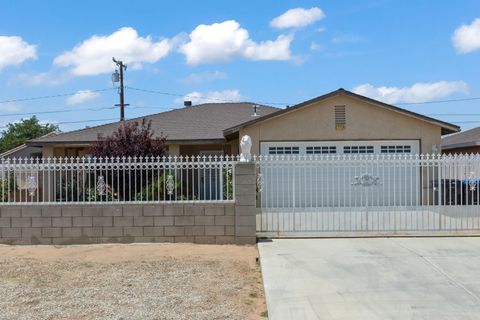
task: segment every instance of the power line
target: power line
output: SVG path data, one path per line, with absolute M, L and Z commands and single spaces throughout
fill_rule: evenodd
M 395 103 L 398 105 L 409 105 L 426 104 L 443 103 L 458 102 L 465 101 L 480 100 L 480 97 L 473 97 L 471 98 L 454 99 L 444 100 L 429 101 L 417 102 L 411 102 Z
M 64 124 L 72 124 L 77 123 L 94 122 L 108 121 L 119 120 L 116 118 L 110 118 L 106 119 L 92 119 L 77 121 L 69 121 L 50 123 L 51 124 L 55 125 Z M 8 127 L 6 126 L 2 126 L 0 129 L 4 129 Z
M 231 102 L 235 103 L 240 101 L 234 100 L 232 100 L 217 98 L 210 97 L 198 95 L 191 95 L 176 93 L 165 92 L 161 91 L 144 89 L 127 86 L 124 87 L 126 88 L 137 91 L 155 94 L 166 95 L 170 96 L 181 97 L 196 98 L 206 100 L 212 100 L 222 102 Z M 280 105 L 287 105 L 290 103 L 282 102 L 265 102 L 259 101 L 257 102 L 261 104 Z
M 41 114 L 62 113 L 74 112 L 81 111 L 99 111 L 109 109 L 114 109 L 117 107 L 113 106 L 115 107 L 110 107 L 92 108 L 88 108 L 68 109 L 59 110 L 41 111 L 36 112 L 16 113 L 4 114 L 0 114 L 0 117 L 19 116 L 34 115 Z
M 23 98 L 12 99 L 0 101 L 0 104 L 16 102 L 28 101 L 46 99 L 62 97 L 68 96 L 72 96 L 79 93 L 80 92 L 76 92 L 74 93 L 68 93 L 52 95 Z M 102 92 L 112 90 L 116 88 L 104 88 L 106 89 L 87 90 L 90 92 Z

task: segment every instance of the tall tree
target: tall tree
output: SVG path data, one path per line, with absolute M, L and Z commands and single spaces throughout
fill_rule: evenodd
M 30 119 L 22 119 L 20 122 L 7 124 L 7 129 L 2 132 L 0 138 L 0 153 L 11 149 L 20 145 L 24 143 L 28 140 L 40 137 L 53 131 L 58 131 L 58 126 L 53 124 L 40 124 L 38 119 L 33 115 Z

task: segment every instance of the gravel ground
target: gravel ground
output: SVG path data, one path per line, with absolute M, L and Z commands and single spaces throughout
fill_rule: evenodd
M 0 319 L 179 319 L 261 319 L 260 314 L 265 308 L 259 267 L 255 264 L 256 247 L 214 246 L 205 246 L 182 244 L 158 245 L 105 245 L 50 247 L 46 246 L 32 247 L 20 247 L 0 246 Z

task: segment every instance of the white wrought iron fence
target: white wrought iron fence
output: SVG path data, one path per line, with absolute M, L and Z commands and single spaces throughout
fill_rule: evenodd
M 258 206 L 261 210 L 257 218 L 257 231 L 288 232 L 388 232 L 444 230 L 480 230 L 480 155 L 428 155 L 382 154 L 380 155 L 306 155 L 302 156 L 288 155 L 261 156 L 256 158 L 257 172 Z
M 51 204 L 68 203 L 92 203 L 179 202 L 226 202 L 234 200 L 234 174 L 236 159 L 231 156 L 181 156 L 177 157 L 160 157 L 64 158 L 13 158 L 0 160 L 0 204 L 47 203 Z

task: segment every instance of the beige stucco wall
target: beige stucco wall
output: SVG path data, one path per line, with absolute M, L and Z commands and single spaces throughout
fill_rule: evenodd
M 394 140 L 398 139 L 413 140 L 420 140 L 420 153 L 432 153 L 432 145 L 435 144 L 440 150 L 441 132 L 441 127 L 367 103 L 363 101 L 344 96 L 337 96 L 311 105 L 250 126 L 240 131 L 240 136 L 249 135 L 252 139 L 252 154 L 260 154 L 260 142 L 275 141 L 300 141 L 317 140 L 321 141 L 342 140 Z M 342 131 L 335 130 L 334 109 L 335 105 L 346 105 L 346 129 Z

